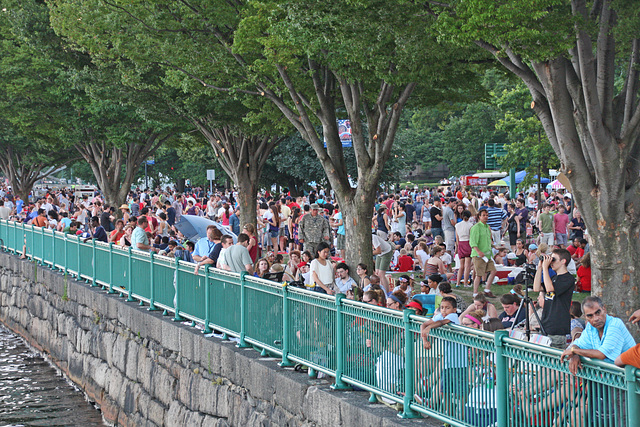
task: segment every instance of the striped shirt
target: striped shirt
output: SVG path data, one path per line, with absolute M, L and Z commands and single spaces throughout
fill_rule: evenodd
M 499 208 L 495 207 L 488 207 L 487 210 L 489 216 L 487 223 L 493 231 L 497 231 L 501 230 L 503 220 L 507 219 L 507 215 L 505 211 Z

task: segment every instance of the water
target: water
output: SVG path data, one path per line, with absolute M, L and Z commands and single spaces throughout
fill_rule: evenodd
M 104 426 L 101 413 L 86 401 L 83 392 L 71 384 L 38 353 L 28 347 L 23 340 L 0 324 L 0 426 Z

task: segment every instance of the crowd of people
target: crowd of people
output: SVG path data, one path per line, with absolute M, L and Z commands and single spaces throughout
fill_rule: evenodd
M 374 260 L 361 260 L 353 272 L 344 259 L 346 222 L 330 191 L 316 189 L 305 195 L 260 193 L 256 202 L 256 223 L 240 224 L 237 194 L 232 191 L 207 194 L 201 188 L 181 194 L 170 188 L 130 192 L 125 204 L 110 207 L 98 193 L 77 197 L 68 189 L 50 190 L 44 196 L 22 200 L 5 187 L 0 189 L 0 219 L 18 221 L 123 247 L 175 257 L 194 264 L 194 272 L 207 265 L 278 281 L 296 282 L 310 290 L 331 295 L 341 293 L 354 300 L 394 310 L 412 309 L 419 314 L 434 315 L 421 328 L 425 350 L 431 347 L 430 331 L 449 323 L 487 331 L 502 329 L 523 330 L 528 318 L 532 332 L 545 337 L 548 344 L 564 350 L 562 357 L 569 359 L 572 373 L 579 369 L 579 355 L 640 366 L 640 351 L 621 321 L 608 316 L 600 299 L 589 297 L 582 305 L 572 300 L 574 293 L 591 290 L 589 240 L 585 224 L 569 193 L 542 192 L 540 207 L 535 193 L 523 194 L 512 200 L 507 195 L 485 189 L 473 190 L 454 185 L 448 188 L 403 189 L 394 194 L 380 194 L 372 214 L 371 237 Z M 205 236 L 192 243 L 176 227 L 182 215 L 203 216 L 224 226 L 209 225 Z M 491 287 L 496 277 L 497 266 L 519 267 L 523 274 L 515 276 L 513 289 L 499 298 L 502 310 L 497 309 Z M 533 291 L 539 294 L 533 307 L 522 307 L 527 265 L 537 272 L 532 278 Z M 454 290 L 473 286 L 473 301 L 467 302 Z M 442 382 L 454 381 L 451 376 L 443 376 Z M 456 388 L 443 382 L 443 390 Z M 631 318 L 637 322 L 640 316 L 638 312 Z

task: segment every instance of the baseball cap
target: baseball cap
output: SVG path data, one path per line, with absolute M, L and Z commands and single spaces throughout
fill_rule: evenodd
M 534 250 L 538 249 L 538 246 L 535 244 L 530 244 L 529 246 L 529 250 Z

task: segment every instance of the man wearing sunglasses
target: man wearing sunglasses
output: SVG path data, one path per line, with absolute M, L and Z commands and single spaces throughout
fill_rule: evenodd
M 544 332 L 551 340 L 551 346 L 560 349 L 566 348 L 566 335 L 570 333 L 570 324 L 571 320 L 570 309 L 573 292 L 575 285 L 575 278 L 568 272 L 567 267 L 571 260 L 571 254 L 565 249 L 555 249 L 551 255 L 545 255 L 539 262 L 533 285 L 535 292 L 546 292 L 543 311 L 541 321 Z M 556 273 L 552 278 L 548 269 L 552 270 Z

